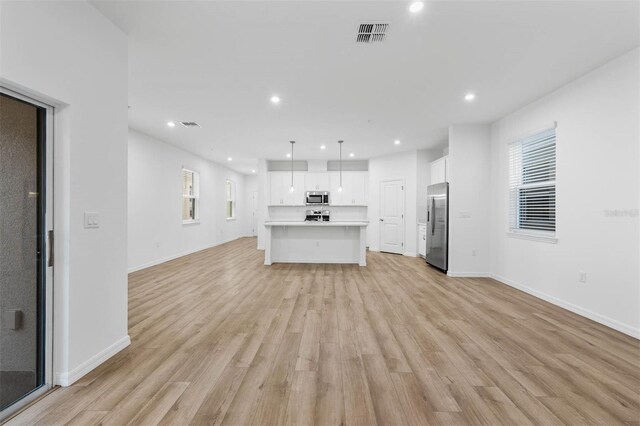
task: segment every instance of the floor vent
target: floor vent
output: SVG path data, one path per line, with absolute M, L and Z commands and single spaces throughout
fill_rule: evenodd
M 356 39 L 356 43 L 378 43 L 384 41 L 387 35 L 387 32 L 389 27 L 389 23 L 363 23 L 358 25 L 358 31 Z
M 185 127 L 190 128 L 199 128 L 201 127 L 198 123 L 194 122 L 186 121 L 181 121 L 180 124 Z

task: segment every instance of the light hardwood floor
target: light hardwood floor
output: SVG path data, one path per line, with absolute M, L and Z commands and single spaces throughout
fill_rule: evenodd
M 369 252 L 367 267 L 331 265 L 263 265 L 263 253 L 255 250 L 255 239 L 245 238 L 135 273 L 129 276 L 129 325 L 132 345 L 72 386 L 55 391 L 11 421 L 15 424 L 180 424 L 267 425 L 286 424 L 309 425 L 546 424 L 638 424 L 640 417 L 640 345 L 636 340 L 489 279 L 451 279 L 431 269 L 420 259 Z

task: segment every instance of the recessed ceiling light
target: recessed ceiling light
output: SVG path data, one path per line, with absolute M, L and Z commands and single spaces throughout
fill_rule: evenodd
M 271 97 L 270 100 L 273 104 L 277 104 L 280 103 L 281 100 L 279 96 L 275 95 Z
M 253 169 L 252 168 L 251 173 L 255 173 L 256 171 L 257 170 Z
M 409 11 L 412 13 L 416 13 L 422 10 L 424 6 L 424 3 L 419 1 L 415 2 L 413 2 L 409 7 Z
M 170 121 L 168 123 L 167 121 L 167 126 L 170 127 L 175 127 L 176 124 L 174 123 L 176 122 Z
M 398 145 L 402 142 L 399 140 L 395 140 L 394 143 L 396 145 Z
M 467 93 L 464 97 L 465 101 L 467 101 L 469 102 L 474 100 L 476 96 L 474 93 Z
M 325 145 L 321 145 L 320 148 L 321 150 L 325 150 L 326 148 L 326 146 Z
M 290 158 L 291 156 L 290 152 L 289 154 L 288 152 L 286 155 L 287 158 Z
M 232 157 L 228 157 L 227 160 L 228 161 L 232 161 Z
M 349 155 L 350 157 L 354 157 L 356 155 L 354 153 L 350 153 Z

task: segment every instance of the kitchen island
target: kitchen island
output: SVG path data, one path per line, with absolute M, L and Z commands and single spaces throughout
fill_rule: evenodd
M 367 221 L 328 221 L 324 222 L 308 221 L 265 221 L 265 266 L 274 263 L 334 263 L 366 265 L 366 233 Z

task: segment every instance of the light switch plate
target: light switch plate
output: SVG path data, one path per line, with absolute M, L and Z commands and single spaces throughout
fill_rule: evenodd
M 84 227 L 89 229 L 94 228 L 99 228 L 99 213 L 95 212 L 85 212 L 84 215 Z
M 4 310 L 2 313 L 2 329 L 15 330 L 21 328 L 22 324 L 22 311 L 18 310 Z

